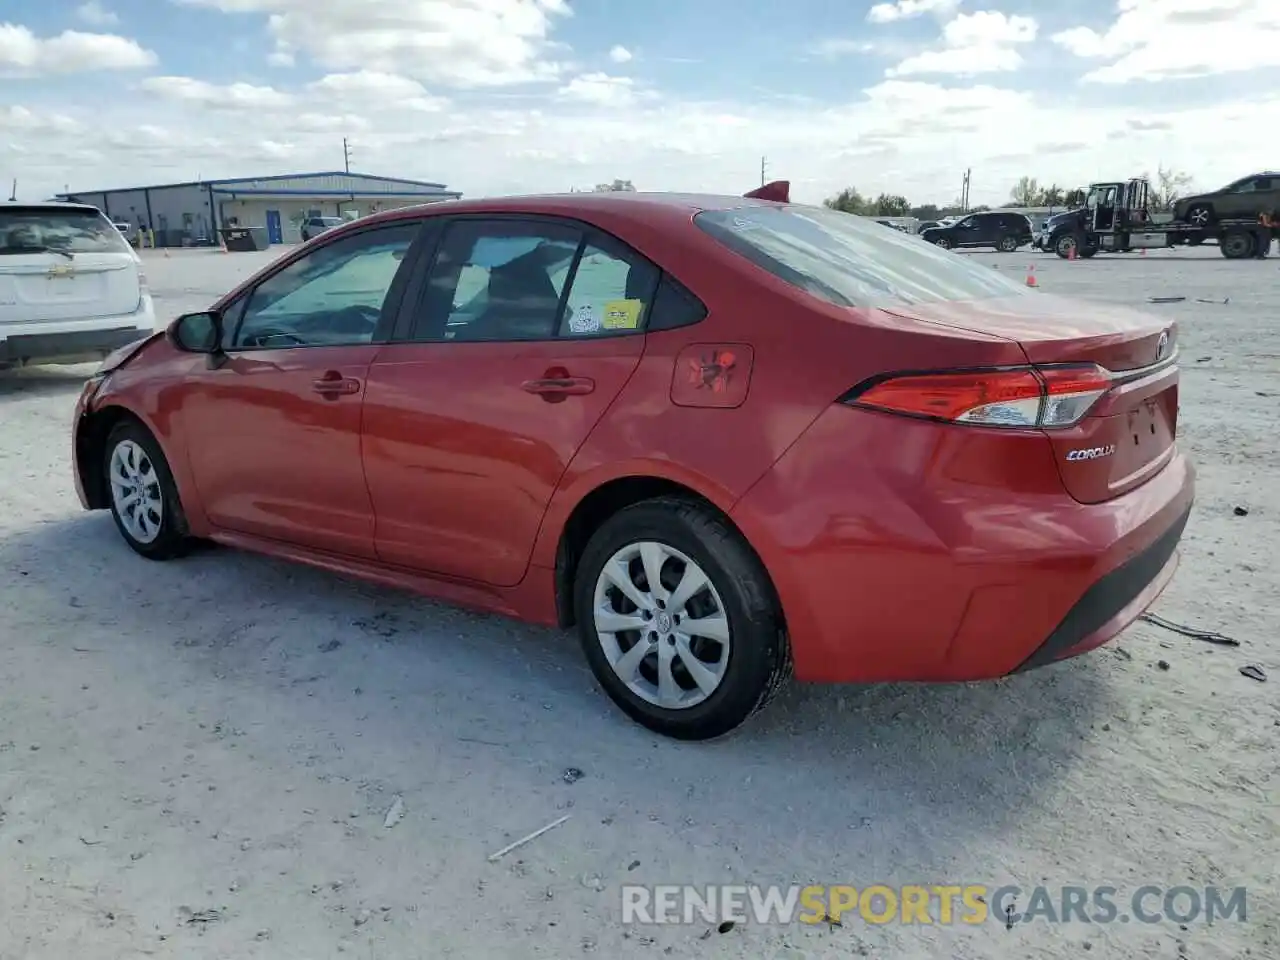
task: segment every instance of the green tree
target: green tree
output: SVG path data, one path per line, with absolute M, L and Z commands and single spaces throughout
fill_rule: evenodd
M 900 195 L 890 195 L 882 193 L 876 199 L 874 203 L 874 215 L 885 217 L 905 217 L 910 209 L 910 203 L 907 198 Z
M 855 187 L 847 187 L 838 194 L 823 201 L 826 207 L 848 213 L 863 215 L 871 212 L 871 206 Z
M 1038 205 L 1052 208 L 1060 206 L 1064 204 L 1065 191 L 1058 187 L 1056 183 L 1042 190 Z

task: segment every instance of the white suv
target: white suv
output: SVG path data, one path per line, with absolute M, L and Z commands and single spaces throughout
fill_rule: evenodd
M 0 201 L 0 369 L 42 362 L 71 363 L 100 359 L 117 348 L 151 334 L 157 325 L 140 258 L 114 225 L 94 206 L 63 202 L 25 203 Z

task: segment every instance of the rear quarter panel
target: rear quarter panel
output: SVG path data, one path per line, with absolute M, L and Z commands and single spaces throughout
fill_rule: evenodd
M 708 307 L 708 317 L 695 326 L 648 334 L 644 355 L 631 379 L 573 459 L 550 503 L 531 562 L 552 567 L 563 526 L 580 500 L 606 481 L 629 476 L 657 476 L 691 487 L 727 513 L 837 399 L 861 380 L 889 369 L 1003 361 L 1026 362 L 1020 349 L 1002 338 L 968 334 L 966 340 L 937 325 L 874 311 L 853 311 L 815 299 L 723 248 L 694 228 L 672 232 L 670 242 L 641 230 L 617 232 L 696 293 Z M 746 400 L 737 408 L 692 408 L 673 405 L 670 396 L 678 355 L 689 345 L 751 344 L 754 354 Z M 770 544 L 753 543 L 757 551 L 767 555 Z

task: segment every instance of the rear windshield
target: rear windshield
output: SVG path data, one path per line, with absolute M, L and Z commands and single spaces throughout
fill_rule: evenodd
M 698 212 L 693 221 L 710 236 L 758 266 L 814 296 L 840 306 L 878 308 L 947 301 L 968 301 L 1027 294 L 1027 289 L 993 269 L 961 255 L 942 250 L 917 236 L 886 229 L 874 221 L 820 207 L 763 205 Z
M 69 253 L 98 253 L 128 251 L 128 245 L 115 226 L 96 210 L 10 207 L 0 206 L 0 255 L 13 255 L 53 250 Z

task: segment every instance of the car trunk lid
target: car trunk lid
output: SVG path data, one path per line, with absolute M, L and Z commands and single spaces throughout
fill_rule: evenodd
M 0 258 L 0 325 L 41 321 L 63 321 L 95 316 L 114 316 L 132 314 L 138 307 L 141 291 L 137 265 L 130 252 L 74 254 L 70 257 L 54 252 L 13 253 Z
M 1044 430 L 1054 446 L 1058 468 L 1067 491 L 1081 503 L 1099 503 L 1121 495 L 1151 479 L 1173 456 L 1177 422 L 1179 377 L 1176 359 L 1176 325 L 1170 321 L 1115 305 L 1071 300 L 1042 294 L 973 302 L 954 302 L 894 307 L 895 314 L 965 330 L 1006 337 L 1017 342 L 1032 365 L 1048 368 L 1063 365 L 1098 365 L 1112 374 L 1111 387 L 1082 420 L 1070 427 Z

